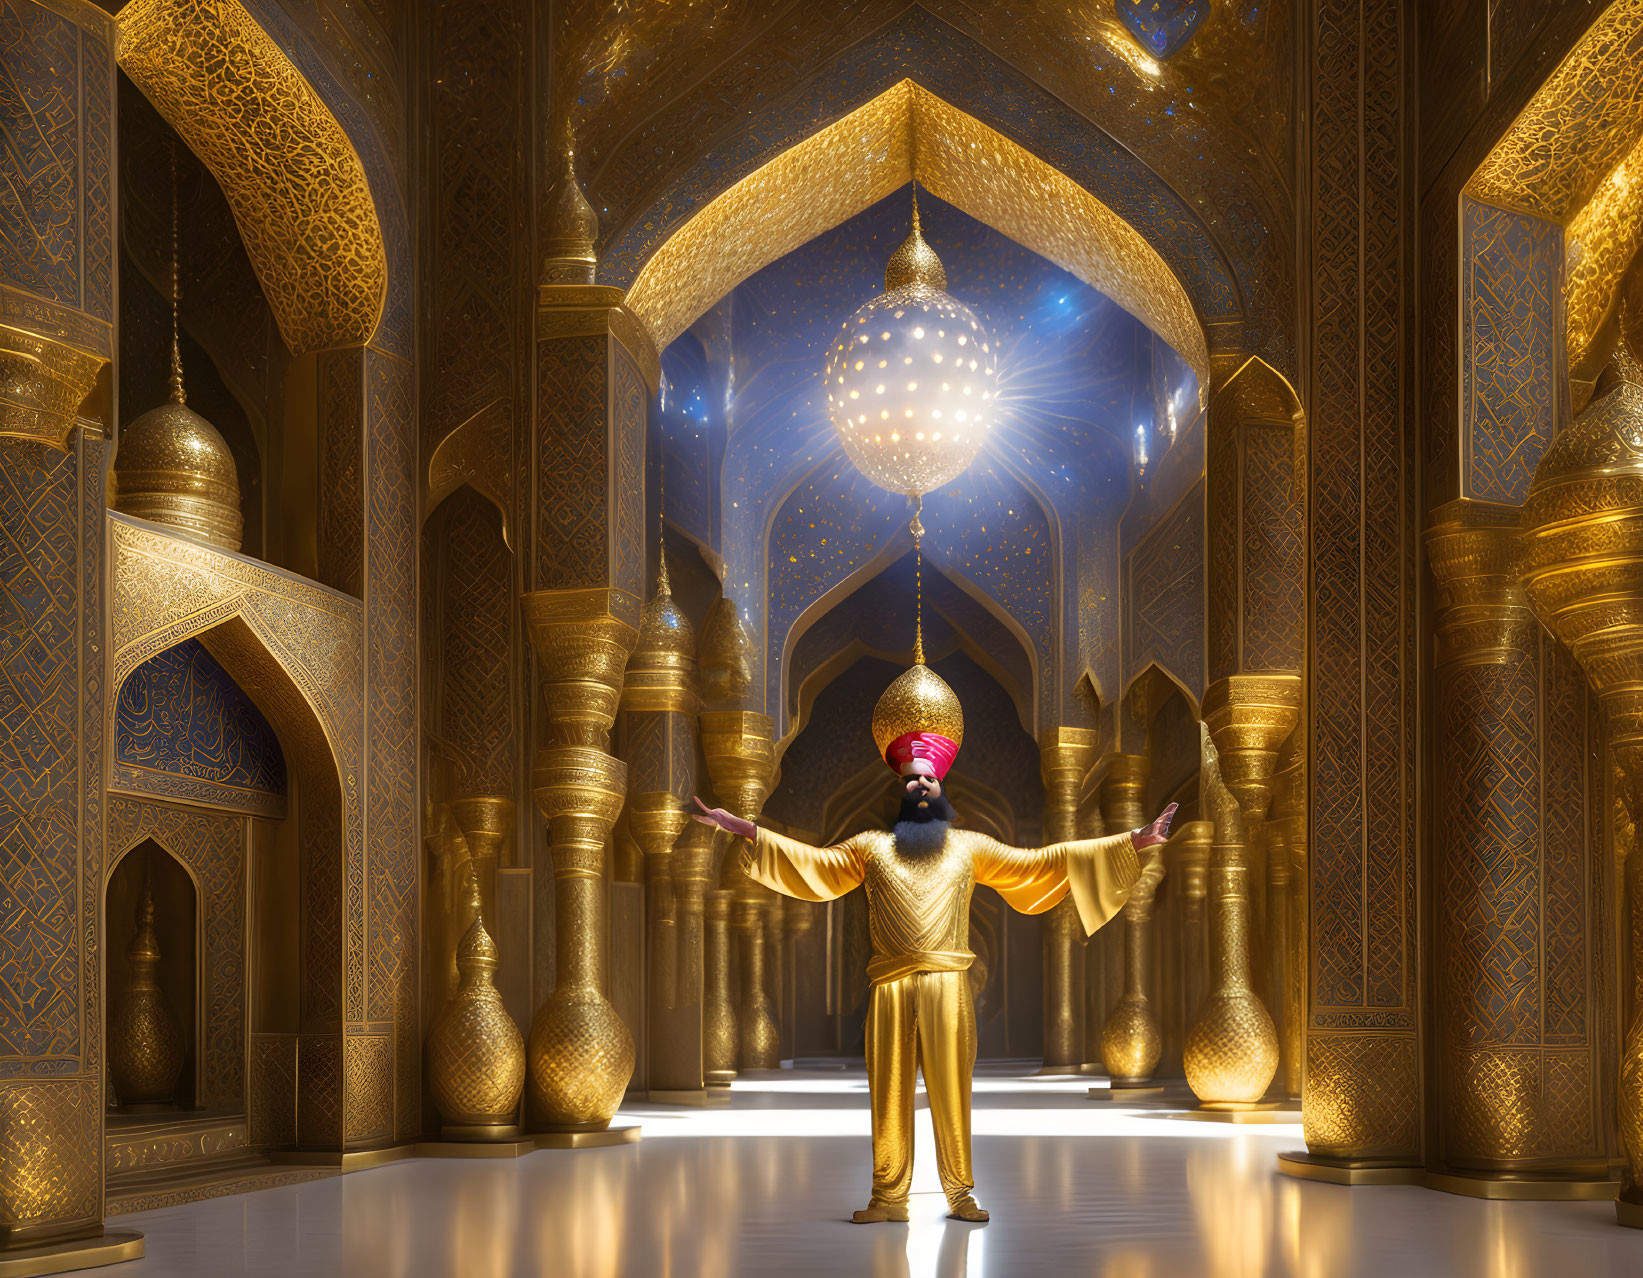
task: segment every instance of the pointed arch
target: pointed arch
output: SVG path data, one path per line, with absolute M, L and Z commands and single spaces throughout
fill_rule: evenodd
M 776 259 L 916 179 L 948 202 L 1049 260 L 1103 293 L 1169 343 L 1196 372 L 1200 386 L 1210 385 L 1209 355 L 1203 325 L 1184 284 L 1142 234 L 1088 190 L 1022 146 L 908 78 L 802 140 L 712 198 L 649 256 L 630 286 L 625 304 L 639 318 L 660 350 L 736 285 Z
M 215 175 L 231 205 L 248 253 L 287 346 L 296 354 L 366 343 L 376 333 L 387 297 L 389 261 L 367 173 L 350 137 L 314 87 L 239 0 L 207 0 L 183 7 L 163 0 L 131 0 L 119 14 L 119 64 Z

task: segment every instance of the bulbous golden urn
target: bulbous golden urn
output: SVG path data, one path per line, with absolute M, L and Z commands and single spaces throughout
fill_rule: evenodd
M 494 982 L 499 963 L 497 947 L 486 929 L 476 902 L 474 919 L 458 946 L 456 961 L 460 976 L 459 988 L 432 1028 L 427 1045 L 430 1089 L 447 1137 L 506 1135 L 517 1131 L 515 1120 L 526 1072 L 524 1039 L 505 1008 Z M 477 887 L 470 889 L 470 896 L 477 897 Z
M 161 958 L 155 927 L 155 908 L 151 886 L 146 881 L 136 915 L 137 931 L 127 949 L 129 967 L 126 987 L 113 999 L 108 1024 L 108 1055 L 110 1078 L 121 1107 L 168 1105 L 173 1102 L 184 1059 L 186 1042 L 178 1018 L 157 983 L 157 971 Z
M 1201 1013 L 1190 1030 L 1183 1053 L 1185 1071 L 1190 1088 L 1207 1108 L 1252 1104 L 1260 1101 L 1276 1072 L 1279 1062 L 1275 1025 L 1263 1004 L 1246 983 L 1225 985 L 1207 994 Z
M 1102 1060 L 1113 1084 L 1136 1084 L 1150 1080 L 1161 1056 L 1162 1042 L 1157 1018 L 1145 996 L 1127 992 L 1113 1008 L 1103 1027 L 1101 1039 Z
M 533 1122 L 563 1130 L 601 1130 L 607 1127 L 619 1106 L 636 1066 L 635 1045 L 626 1024 L 597 987 L 589 984 L 560 984 L 542 1005 L 533 1021 L 528 1046 L 529 1111 Z

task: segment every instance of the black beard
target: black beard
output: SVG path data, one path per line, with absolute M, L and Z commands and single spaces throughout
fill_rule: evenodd
M 935 822 L 950 823 L 955 819 L 955 813 L 945 793 L 929 798 L 904 793 L 897 819 L 897 825 Z

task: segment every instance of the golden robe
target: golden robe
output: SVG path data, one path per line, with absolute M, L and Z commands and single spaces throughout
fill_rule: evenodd
M 872 952 L 866 1051 L 873 1114 L 874 1204 L 904 1206 L 910 1188 L 914 1068 L 921 1061 L 931 1109 L 942 1182 L 950 1202 L 956 1206 L 971 1193 L 970 1091 L 976 1047 L 974 1010 L 966 971 L 974 960 L 968 937 L 970 900 L 976 884 L 994 887 L 1010 906 L 1025 913 L 1043 913 L 1071 893 L 1085 932 L 1091 933 L 1120 912 L 1141 869 L 1129 833 L 1035 849 L 1013 848 L 976 831 L 950 829 L 940 847 L 902 855 L 891 831 L 865 831 L 840 844 L 821 849 L 759 827 L 747 870 L 753 879 L 797 900 L 827 901 L 865 884 Z

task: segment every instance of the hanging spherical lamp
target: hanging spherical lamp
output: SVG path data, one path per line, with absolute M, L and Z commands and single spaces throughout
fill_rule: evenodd
M 878 486 L 915 499 L 952 481 L 971 464 L 985 441 L 994 419 L 997 361 L 991 338 L 972 311 L 947 293 L 945 271 L 937 255 L 922 238 L 915 191 L 911 234 L 892 256 L 885 271 L 885 292 L 856 311 L 845 323 L 829 354 L 825 377 L 830 413 L 848 456 L 862 474 Z

